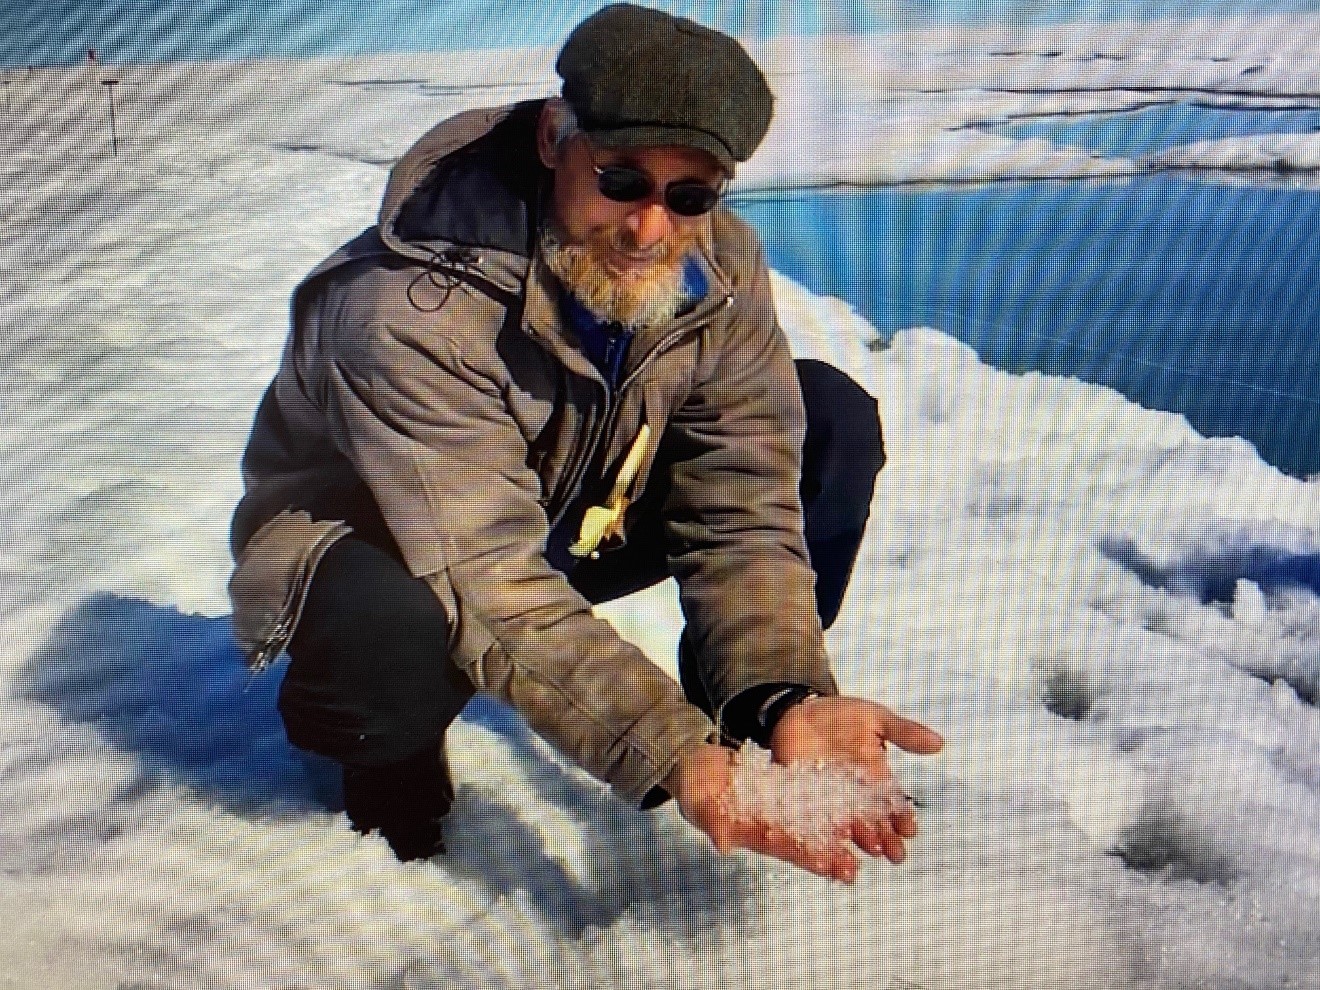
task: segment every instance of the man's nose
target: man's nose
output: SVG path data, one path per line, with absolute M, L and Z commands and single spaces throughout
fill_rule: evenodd
M 638 249 L 645 250 L 666 239 L 673 230 L 673 222 L 664 203 L 657 201 L 648 201 L 629 215 L 629 225 L 633 231 Z

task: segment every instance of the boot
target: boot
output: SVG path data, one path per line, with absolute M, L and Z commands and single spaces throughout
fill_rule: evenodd
M 442 740 L 439 746 L 429 747 L 400 762 L 376 767 L 343 767 L 343 786 L 345 810 L 355 830 L 364 835 L 377 830 L 386 840 L 397 858 L 403 862 L 430 858 L 445 852 L 441 822 L 453 804 L 454 788 Z

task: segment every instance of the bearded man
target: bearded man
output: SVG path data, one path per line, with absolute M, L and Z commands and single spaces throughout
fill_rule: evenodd
M 320 265 L 293 294 L 291 334 L 278 373 L 260 406 L 243 465 L 246 493 L 233 519 L 235 632 L 255 667 L 290 654 L 278 702 L 290 741 L 342 764 L 346 813 L 357 830 L 381 832 L 401 860 L 437 855 L 453 795 L 444 732 L 476 691 L 502 698 L 568 757 L 642 808 L 674 797 L 681 813 L 725 851 L 744 846 L 846 881 L 857 873 L 855 848 L 899 862 L 916 825 L 910 810 L 855 821 L 825 849 L 806 849 L 781 827 L 740 817 L 727 799 L 736 744 L 751 737 L 781 760 L 832 760 L 887 779 L 886 742 L 922 753 L 939 749 L 938 735 L 874 702 L 839 696 L 821 632 L 838 615 L 883 458 L 876 402 L 837 368 L 793 360 L 775 316 L 766 266 L 755 234 L 719 202 L 736 167 L 760 144 L 772 117 L 772 97 L 761 71 L 734 38 L 656 11 L 619 3 L 592 15 L 571 33 L 558 58 L 562 97 L 461 114 L 434 127 L 393 168 L 377 224 Z M 592 611 L 592 606 L 674 576 L 685 618 L 677 684 Z

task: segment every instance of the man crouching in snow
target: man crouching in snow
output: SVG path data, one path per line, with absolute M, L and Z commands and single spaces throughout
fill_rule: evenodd
M 346 813 L 359 831 L 379 830 L 402 860 L 442 852 L 441 822 L 454 797 L 443 745 L 446 729 L 478 690 L 502 698 L 566 755 L 642 808 L 674 797 L 682 814 L 724 851 L 743 846 L 846 881 L 858 868 L 852 845 L 897 862 L 916 827 L 910 808 L 848 822 L 825 847 L 808 848 L 782 827 L 738 815 L 728 798 L 736 744 L 749 738 L 769 747 L 779 763 L 825 760 L 887 780 L 886 742 L 923 754 L 939 750 L 939 735 L 870 701 L 839 696 L 821 633 L 837 615 L 866 522 L 883 451 L 875 401 L 842 372 L 820 362 L 793 362 L 773 310 L 768 273 L 755 234 L 719 203 L 728 180 L 766 134 L 773 100 L 762 73 L 736 40 L 688 21 L 625 3 L 604 8 L 572 31 L 557 61 L 563 97 L 461 114 L 433 128 L 394 166 L 377 224 L 322 263 L 293 294 L 293 327 L 279 371 L 260 406 L 243 464 L 246 492 L 233 522 L 235 630 L 254 667 L 291 655 L 278 701 L 290 741 L 342 764 Z M 678 581 L 686 624 L 680 647 L 680 687 L 593 613 L 591 606 L 672 577 Z

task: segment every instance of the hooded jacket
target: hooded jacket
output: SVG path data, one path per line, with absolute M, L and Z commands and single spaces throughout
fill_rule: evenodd
M 798 487 L 805 420 L 795 368 L 774 312 L 767 270 L 754 232 L 722 207 L 713 211 L 697 257 L 710 290 L 704 300 L 666 325 L 638 329 L 616 388 L 608 384 L 560 313 L 558 284 L 540 258 L 538 230 L 551 175 L 535 154 L 535 128 L 541 102 L 464 113 L 434 127 L 394 166 L 377 223 L 317 267 L 292 295 L 292 327 L 277 375 L 262 400 L 243 462 L 245 494 L 234 516 L 232 538 L 237 564 L 230 586 L 237 637 L 254 668 L 270 662 L 288 644 L 318 560 L 349 528 L 350 513 L 324 509 L 373 499 L 410 571 L 432 587 L 450 622 L 449 653 L 477 688 L 511 703 L 537 732 L 627 800 L 637 804 L 668 774 L 685 748 L 716 736 L 716 727 L 673 681 L 599 617 L 547 558 L 547 536 L 558 523 L 576 531 L 585 506 L 605 503 L 623 487 L 624 505 L 644 489 L 661 440 L 673 454 L 665 516 L 670 570 L 677 580 L 690 644 L 717 720 L 729 698 L 758 685 L 784 681 L 834 693 L 803 536 Z

